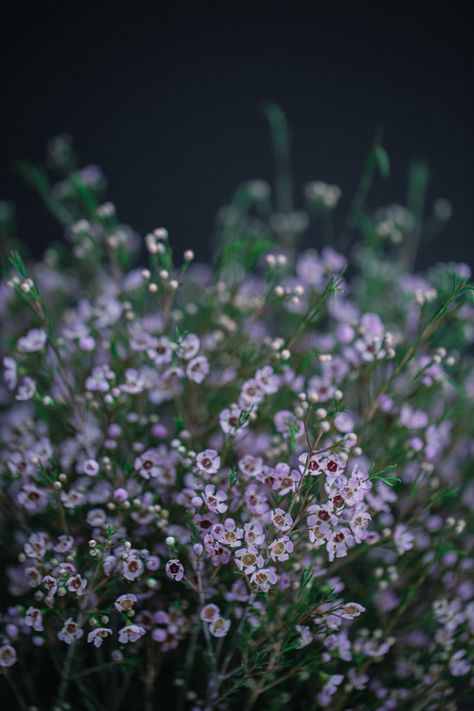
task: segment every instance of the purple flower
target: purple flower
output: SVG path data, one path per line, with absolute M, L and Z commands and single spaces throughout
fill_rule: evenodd
M 27 608 L 25 615 L 25 624 L 30 627 L 36 631 L 43 631 L 42 615 L 41 611 L 37 608 L 31 606 Z
M 276 508 L 272 513 L 272 523 L 278 530 L 282 531 L 286 531 L 290 530 L 293 524 L 293 520 L 291 514 L 287 512 L 280 508 Z
M 186 373 L 189 379 L 194 382 L 198 383 L 202 383 L 208 374 L 210 369 L 209 362 L 205 356 L 197 356 L 190 361 L 186 367 Z
M 149 449 L 135 459 L 134 466 L 140 475 L 145 479 L 149 479 L 157 477 L 162 472 L 161 462 L 161 458 L 157 450 L 153 449 Z
M 90 477 L 96 476 L 99 471 L 99 465 L 96 460 L 92 459 L 87 459 L 83 465 L 84 469 L 84 473 L 88 476 L 92 476 Z
M 278 577 L 275 572 L 275 569 L 271 567 L 272 568 L 261 568 L 260 570 L 256 570 L 251 576 L 250 581 L 254 584 L 263 592 L 268 592 L 271 586 L 277 583 Z
M 29 377 L 25 376 L 22 381 L 18 388 L 16 396 L 16 400 L 21 401 L 27 401 L 33 398 L 36 392 L 36 381 Z
M 83 636 L 83 631 L 74 620 L 70 616 L 65 622 L 62 628 L 58 634 L 59 639 L 67 644 L 71 644 Z
M 398 524 L 395 528 L 393 533 L 393 537 L 397 550 L 400 555 L 404 553 L 413 548 L 414 542 L 414 537 L 405 524 Z
M 31 329 L 25 336 L 18 339 L 17 346 L 18 350 L 25 352 L 35 352 L 43 349 L 47 340 L 47 332 L 43 329 Z
M 215 450 L 211 449 L 207 449 L 199 453 L 196 457 L 196 463 L 199 470 L 203 472 L 208 474 L 212 474 L 218 472 L 220 467 L 221 462 L 221 458 Z
M 178 356 L 183 359 L 188 361 L 194 358 L 197 354 L 199 350 L 200 346 L 200 342 L 199 337 L 195 334 L 190 333 L 185 336 L 179 340 L 176 351 Z
M 13 358 L 9 357 L 3 357 L 4 375 L 4 379 L 7 385 L 10 390 L 14 390 L 16 386 L 17 382 L 17 367 L 16 362 Z
M 140 577 L 144 571 L 144 565 L 139 555 L 138 551 L 132 550 L 122 564 L 122 573 L 124 578 L 130 581 L 132 581 Z
M 119 612 L 123 612 L 128 613 L 133 609 L 134 605 L 137 601 L 136 595 L 130 593 L 126 593 L 119 596 L 114 602 L 114 606 Z
M 277 561 L 281 562 L 285 561 L 289 559 L 290 555 L 293 551 L 293 544 L 288 536 L 283 536 L 271 542 L 269 548 L 270 556 L 273 561 Z
M 219 618 L 219 609 L 216 605 L 212 604 L 207 604 L 201 609 L 200 614 L 200 619 L 206 622 L 211 623 Z
M 210 632 L 213 636 L 218 638 L 226 636 L 231 624 L 230 620 L 226 620 L 218 615 L 217 618 L 212 621 L 209 627 Z
M 138 625 L 132 624 L 124 627 L 119 630 L 119 643 L 121 644 L 134 643 L 138 640 L 145 635 L 145 629 Z
M 242 428 L 247 426 L 249 422 L 245 419 L 242 419 L 242 410 L 235 408 L 231 409 L 227 409 L 221 412 L 219 418 L 221 427 L 224 433 L 234 435 Z
M 80 596 L 85 594 L 85 590 L 88 584 L 87 579 L 82 578 L 80 574 L 76 574 L 68 578 L 66 586 L 69 591 L 75 593 Z
M 184 567 L 178 559 L 172 559 L 167 562 L 166 567 L 166 572 L 169 578 L 175 581 L 181 581 L 184 576 Z
M 96 648 L 100 647 L 105 639 L 112 634 L 112 629 L 103 627 L 98 627 L 93 630 L 88 634 L 87 639 L 87 643 L 93 643 Z
M 0 647 L 0 667 L 7 668 L 12 666 L 17 662 L 17 657 L 15 649 L 9 644 L 5 644 Z

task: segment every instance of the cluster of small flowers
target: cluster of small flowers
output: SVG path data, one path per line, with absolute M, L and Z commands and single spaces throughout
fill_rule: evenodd
M 299 253 L 266 239 L 250 270 L 251 241 L 238 236 L 259 225 L 235 205 L 222 219 L 223 231 L 236 230 L 215 269 L 194 263 L 194 254 L 188 249 L 179 268 L 174 265 L 167 231 L 159 227 L 144 238 L 150 263 L 144 269 L 130 266 L 135 243 L 132 231 L 118 223 L 114 207 L 107 202 L 86 218 L 79 214 L 65 183 L 51 197 L 75 217 L 66 230 L 73 242 L 77 271 L 62 274 L 52 253 L 28 276 L 18 255 L 0 288 L 0 309 L 4 335 L 0 417 L 5 585 L 9 596 L 0 618 L 0 667 L 10 676 L 20 656 L 40 668 L 51 646 L 70 648 L 69 661 L 58 668 L 61 703 L 74 683 L 69 670 L 93 667 L 95 647 L 113 668 L 145 657 L 152 687 L 169 683 L 159 676 L 156 653 L 172 656 L 179 702 L 195 710 L 233 707 L 249 694 L 252 703 L 278 682 L 297 680 L 315 707 L 391 710 L 429 693 L 433 710 L 441 697 L 450 701 L 469 687 L 474 631 L 473 534 L 474 484 L 468 477 L 474 454 L 472 357 L 465 351 L 474 340 L 474 309 L 467 299 L 467 266 L 437 267 L 423 276 L 405 273 L 401 254 L 387 268 L 384 256 L 363 244 L 358 256 L 360 275 L 349 283 L 343 277 L 347 259 L 330 247 Z M 403 208 L 378 212 L 371 238 L 390 236 L 391 249 L 412 231 L 414 216 Z M 336 187 L 314 182 L 305 190 L 309 201 L 334 209 L 341 193 Z M 262 210 L 271 194 L 258 183 L 248 187 L 250 199 Z M 292 228 L 291 215 L 278 221 L 277 238 Z M 82 276 L 94 253 L 97 268 Z M 33 308 L 18 310 L 21 299 Z

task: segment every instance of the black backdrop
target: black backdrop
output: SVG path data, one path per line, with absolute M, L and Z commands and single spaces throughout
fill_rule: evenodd
M 109 198 L 117 204 L 120 216 L 142 232 L 165 224 L 178 248 L 193 247 L 201 258 L 207 256 L 215 212 L 241 180 L 257 177 L 270 178 L 272 165 L 267 126 L 258 108 L 261 101 L 274 100 L 286 110 L 293 134 L 293 163 L 297 187 L 310 178 L 339 183 L 346 196 L 354 190 L 375 126 L 383 126 L 392 165 L 392 178 L 375 191 L 372 202 L 403 201 L 407 170 L 411 158 L 423 157 L 432 168 L 430 198 L 447 197 L 453 204 L 454 216 L 444 235 L 421 259 L 422 264 L 442 258 L 474 262 L 473 71 L 472 27 L 468 1 L 447 3 L 342 2 L 284 3 L 255 2 L 252 6 L 200 2 L 139 5 L 116 3 L 116 8 L 39 4 L 33 9 L 17 8 L 1 20 L 0 198 L 16 202 L 19 234 L 37 253 L 61 232 L 37 199 L 9 169 L 16 158 L 41 159 L 46 139 L 65 130 L 73 135 L 83 162 L 99 162 L 110 179 Z

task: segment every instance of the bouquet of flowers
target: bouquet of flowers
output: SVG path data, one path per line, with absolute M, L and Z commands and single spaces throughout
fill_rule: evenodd
M 64 227 L 66 243 L 48 248 L 41 263 L 32 264 L 13 251 L 4 269 L 0 292 L 3 374 L 0 389 L 1 542 L 0 683 L 12 709 L 178 709 L 328 709 L 339 711 L 473 708 L 474 561 L 473 557 L 474 461 L 474 308 L 467 264 L 435 265 L 424 274 L 412 271 L 417 245 L 436 233 L 450 214 L 446 200 L 426 205 L 427 170 L 419 163 L 411 168 L 407 203 L 369 211 L 365 202 L 373 177 L 389 173 L 388 156 L 376 136 L 358 190 L 336 241 L 339 188 L 318 181 L 305 186 L 305 210 L 294 210 L 287 170 L 285 121 L 277 108 L 267 109 L 275 136 L 277 169 L 274 188 L 256 179 L 242 186 L 218 215 L 213 265 L 196 263 L 191 249 L 175 256 L 166 228 L 153 229 L 143 240 L 118 219 L 114 205 L 104 201 L 105 179 L 98 167 L 78 168 L 70 142 L 64 136 L 49 144 L 48 168 L 62 179 L 51 182 L 47 169 L 19 166 Z

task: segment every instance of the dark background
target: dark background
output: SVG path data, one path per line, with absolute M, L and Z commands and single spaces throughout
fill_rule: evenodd
M 39 3 L 35 9 L 18 9 L 2 17 L 0 33 L 1 74 L 0 198 L 15 201 L 19 236 L 38 254 L 49 241 L 62 235 L 35 195 L 9 168 L 15 158 L 43 159 L 46 140 L 64 130 L 73 135 L 82 161 L 100 163 L 110 180 L 108 197 L 117 205 L 120 217 L 143 233 L 164 224 L 177 247 L 194 247 L 199 257 L 207 257 L 216 209 L 227 201 L 238 183 L 249 178 L 272 178 L 272 158 L 267 126 L 258 106 L 271 99 L 285 108 L 292 131 L 294 174 L 298 190 L 307 179 L 323 179 L 340 185 L 347 200 L 354 190 L 376 125 L 383 127 L 393 176 L 375 190 L 370 199 L 373 206 L 404 200 L 408 165 L 413 158 L 425 158 L 433 170 L 429 198 L 447 197 L 455 212 L 443 236 L 421 257 L 421 265 L 440 259 L 474 261 L 474 215 L 473 66 L 472 27 L 468 2 L 361 3 L 349 2 L 277 3 L 234 6 L 230 3 L 130 4 L 103 9 Z

